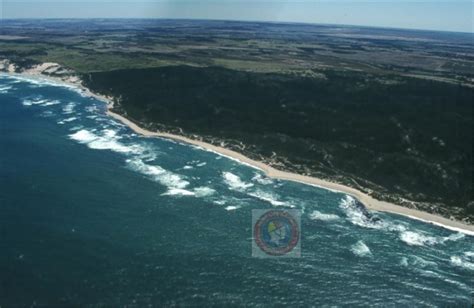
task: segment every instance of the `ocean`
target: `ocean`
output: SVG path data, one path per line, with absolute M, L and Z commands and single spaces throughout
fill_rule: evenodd
M 470 307 L 473 301 L 474 271 L 474 237 L 394 214 L 371 212 L 370 220 L 353 198 L 340 193 L 298 183 L 267 178 L 259 170 L 197 147 L 164 139 L 143 137 L 105 114 L 105 103 L 81 94 L 76 88 L 44 81 L 4 75 L 0 80 L 0 306 L 122 306 L 137 307 L 162 305 L 193 306 L 255 305 L 338 306 L 449 306 Z M 292 209 L 301 211 L 301 256 L 293 258 L 257 258 L 252 256 L 252 209 Z

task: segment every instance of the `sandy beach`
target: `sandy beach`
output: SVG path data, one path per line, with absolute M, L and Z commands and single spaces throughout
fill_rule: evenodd
M 189 144 L 195 145 L 204 149 L 232 158 L 261 170 L 268 176 L 273 178 L 285 180 L 294 181 L 340 192 L 353 196 L 365 205 L 369 210 L 381 211 L 401 215 L 420 220 L 444 227 L 454 231 L 457 231 L 474 236 L 474 226 L 468 225 L 461 222 L 448 219 L 440 216 L 417 210 L 408 208 L 387 202 L 378 200 L 362 192 L 350 187 L 316 178 L 278 170 L 261 162 L 253 160 L 237 152 L 200 141 L 190 139 L 186 137 L 167 133 L 153 132 L 144 129 L 128 119 L 118 114 L 114 113 L 110 109 L 106 112 L 111 116 L 129 127 L 134 131 L 145 136 L 167 138 Z
M 139 134 L 149 137 L 155 137 L 166 138 L 185 143 L 194 145 L 209 151 L 234 159 L 258 169 L 262 171 L 268 176 L 273 178 L 298 182 L 340 192 L 353 196 L 366 206 L 370 210 L 381 211 L 401 215 L 430 223 L 455 231 L 474 236 L 474 226 L 418 210 L 408 208 L 387 202 L 378 200 L 356 189 L 340 184 L 316 178 L 283 171 L 278 170 L 261 162 L 253 160 L 237 152 L 221 147 L 200 141 L 194 140 L 183 136 L 166 133 L 154 132 L 144 129 L 128 119 L 111 111 L 113 104 L 110 97 L 95 94 L 81 84 L 81 80 L 77 77 L 56 77 L 46 76 L 42 73 L 53 67 L 59 66 L 54 63 L 44 63 L 42 65 L 18 74 L 10 71 L 9 74 L 31 78 L 48 80 L 52 82 L 62 83 L 79 88 L 84 95 L 90 96 L 105 102 L 107 105 L 107 114 L 126 125 Z
M 102 95 L 94 93 L 87 88 L 83 86 L 80 78 L 77 75 L 76 77 L 74 72 L 70 70 L 66 71 L 70 74 L 66 74 L 63 76 L 57 76 L 45 75 L 45 73 L 50 74 L 54 73 L 63 69 L 59 64 L 51 62 L 43 63 L 26 70 L 25 70 L 20 73 L 15 72 L 15 68 L 16 68 L 14 64 L 10 64 L 9 60 L 4 59 L 0 59 L 0 72 L 4 71 L 4 72 L 14 76 L 24 77 L 32 79 L 37 79 L 49 82 L 63 84 L 80 90 L 83 95 L 95 98 L 108 104 L 110 104 L 113 98 Z

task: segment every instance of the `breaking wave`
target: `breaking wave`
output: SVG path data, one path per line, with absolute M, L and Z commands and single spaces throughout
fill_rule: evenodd
M 401 240 L 409 245 L 416 246 L 435 245 L 433 244 L 439 243 L 438 242 L 437 238 L 431 236 L 423 235 L 423 234 L 411 231 L 405 231 L 400 234 L 400 238 Z
M 310 219 L 314 220 L 329 221 L 333 221 L 338 220 L 341 218 L 337 215 L 333 214 L 328 214 L 322 213 L 316 210 L 315 210 L 310 214 L 309 215 Z
M 386 229 L 391 227 L 379 219 L 375 219 L 363 206 L 352 196 L 347 195 L 340 200 L 339 206 L 345 213 L 348 220 L 353 224 L 361 227 L 377 229 Z
M 238 206 L 228 206 L 224 208 L 226 209 L 224 210 L 231 211 L 236 210 L 242 207 Z
M 63 107 L 63 113 L 65 114 L 69 114 L 73 113 L 76 105 L 73 103 L 71 102 L 67 104 Z
M 465 235 L 461 233 L 455 233 L 445 237 L 437 237 L 425 234 L 420 231 L 409 230 L 405 225 L 398 223 L 383 220 L 375 216 L 365 209 L 362 204 L 358 203 L 356 199 L 347 195 L 340 202 L 339 207 L 345 212 L 347 219 L 353 224 L 361 227 L 399 233 L 400 240 L 411 246 L 431 246 L 437 244 L 442 244 L 448 241 L 456 241 L 464 237 Z
M 80 87 L 73 85 L 65 83 L 57 82 L 53 80 L 38 76 L 34 77 L 27 77 L 15 75 L 8 75 L 8 78 L 12 79 L 11 83 L 26 82 L 26 86 L 30 88 L 34 88 L 50 86 L 64 88 L 71 90 L 83 96 L 84 96 L 84 92 Z
M 437 262 L 425 260 L 424 258 L 418 256 L 412 255 L 408 258 L 410 259 L 410 264 L 415 266 L 417 268 L 435 267 L 439 264 L 435 263 Z
M 470 262 L 469 261 L 464 255 L 464 257 L 458 256 L 451 256 L 450 259 L 450 263 L 455 266 L 474 271 L 474 263 Z
M 464 255 L 467 257 L 474 258 L 474 251 L 467 251 L 469 252 L 465 252 Z
M 268 192 L 266 192 L 258 189 L 255 191 L 247 194 L 260 200 L 268 202 L 274 206 L 280 206 L 295 207 L 292 205 L 290 205 L 285 202 L 277 200 L 279 198 L 276 194 Z
M 71 131 L 78 131 L 84 128 L 82 125 L 78 125 L 74 126 L 68 129 Z
M 437 244 L 442 244 L 448 241 L 456 241 L 464 237 L 464 234 L 460 233 L 456 233 L 446 237 L 437 237 L 424 234 L 420 232 L 410 231 L 403 231 L 400 235 L 401 240 L 409 245 L 414 246 L 427 246 L 425 245 L 431 246 Z
M 213 195 L 216 191 L 213 189 L 209 187 L 198 187 L 194 189 L 194 192 L 197 197 L 203 197 Z
M 146 164 L 140 159 L 135 158 L 125 160 L 132 169 L 150 177 L 153 180 L 160 183 L 168 188 L 168 192 L 164 194 L 175 195 L 194 195 L 194 192 L 184 190 L 190 183 L 182 178 L 182 176 L 173 173 L 159 166 Z
M 27 106 L 37 105 L 41 105 L 46 103 L 49 101 L 46 99 L 42 99 L 38 98 L 36 99 L 26 99 L 22 101 L 22 105 Z
M 34 99 L 26 99 L 22 101 L 22 105 L 26 106 L 30 106 L 37 105 L 43 107 L 51 106 L 60 104 L 62 103 L 58 100 L 51 100 L 45 99 L 38 98 Z
M 55 101 L 49 101 L 43 104 L 40 105 L 44 107 L 46 106 L 48 106 L 57 105 L 61 103 L 61 102 L 57 100 L 53 100 Z
M 372 254 L 368 246 L 362 241 L 358 241 L 357 243 L 351 246 L 351 251 L 357 256 L 364 257 L 369 256 L 373 255 Z
M 10 90 L 14 87 L 10 86 L 6 85 L 7 86 L 1 86 L 0 89 L 0 93 L 5 94 L 9 92 L 9 90 Z
M 224 182 L 228 185 L 230 189 L 240 191 L 246 190 L 246 189 L 251 187 L 254 186 L 252 183 L 248 183 L 244 182 L 236 175 L 230 172 L 223 172 Z
M 212 156 L 193 156 L 183 149 L 178 159 L 172 159 L 178 150 L 168 151 L 166 146 L 160 148 L 161 142 L 142 138 L 127 129 L 122 129 L 123 125 L 101 114 L 96 106 L 85 106 L 79 101 L 62 99 L 62 103 L 37 96 L 32 96 L 21 102 L 26 106 L 38 105 L 34 109 L 42 114 L 55 110 L 53 123 L 57 121 L 68 124 L 60 128 L 64 136 L 71 139 L 70 143 L 78 142 L 83 147 L 120 153 L 111 155 L 120 157 L 121 164 L 145 179 L 155 182 L 150 192 L 164 195 L 169 197 L 156 196 L 158 200 L 179 198 L 183 201 L 174 204 L 184 204 L 192 198 L 203 198 L 228 217 L 237 218 L 244 223 L 247 230 L 252 229 L 249 214 L 259 199 L 275 206 L 281 206 L 294 204 L 301 208 L 307 207 L 309 215 L 304 216 L 304 231 L 316 236 L 320 242 L 312 252 L 309 244 L 306 254 L 327 259 L 328 270 L 335 271 L 353 270 L 349 267 L 341 267 L 338 257 L 331 260 L 331 256 L 357 258 L 361 261 L 383 262 L 385 267 L 381 274 L 388 273 L 395 275 L 381 282 L 397 281 L 400 265 L 411 275 L 406 284 L 425 290 L 433 290 L 426 287 L 428 280 L 441 280 L 439 290 L 445 293 L 452 292 L 452 288 L 443 289 L 443 285 L 455 284 L 460 287 L 468 288 L 470 275 L 474 269 L 474 255 L 471 238 L 460 233 L 444 233 L 432 226 L 419 227 L 421 223 L 410 223 L 392 216 L 365 210 L 353 197 L 330 194 L 324 196 L 324 201 L 307 189 L 303 192 L 298 190 L 298 185 L 286 185 L 286 181 L 267 178 L 263 173 L 250 171 L 250 177 L 239 177 L 240 167 L 232 163 L 224 170 L 215 168 Z M 331 231 L 326 228 L 318 229 L 321 221 L 337 221 L 331 225 Z M 197 170 L 203 161 L 208 161 L 207 166 Z M 160 162 L 151 154 L 160 153 Z M 343 245 L 348 237 L 353 239 L 347 245 Z M 218 166 L 226 168 L 225 162 L 221 161 Z M 315 267 L 308 263 L 304 267 L 310 269 Z M 114 158 L 112 167 L 119 167 Z M 349 273 L 357 277 L 357 270 Z M 308 218 L 317 222 L 308 223 Z M 44 108 L 39 106 L 51 106 L 52 108 Z M 418 249 L 425 246 L 430 249 Z M 392 262 L 397 267 L 392 268 Z M 221 159 L 221 155 L 214 158 Z M 322 247 L 329 249 L 316 249 Z M 307 272 L 303 274 L 314 275 Z M 329 232 L 327 238 L 325 232 Z
M 259 183 L 260 184 L 264 185 L 268 185 L 273 183 L 273 180 L 267 177 L 261 176 L 263 175 L 259 173 L 255 173 L 255 175 L 252 179 L 252 181 L 255 181 Z
M 274 193 L 264 191 L 260 189 L 257 189 L 246 193 L 247 195 L 269 203 L 274 206 L 281 206 L 294 207 L 294 205 L 278 200 L 279 196 Z M 241 192 L 248 191 L 249 188 L 254 187 L 255 184 L 242 181 L 240 177 L 230 172 L 223 172 L 224 182 L 228 185 L 231 190 L 239 191 Z
M 71 122 L 77 120 L 77 118 L 75 117 L 71 117 L 67 118 L 57 122 L 57 123 L 62 125 L 63 124 L 68 123 L 66 122 Z
M 97 135 L 85 129 L 81 129 L 81 130 L 69 135 L 70 138 L 79 142 L 87 145 L 90 149 L 105 150 L 111 150 L 115 152 L 122 153 L 130 153 L 139 154 L 143 152 L 143 150 L 140 146 L 136 145 L 132 145 L 128 146 L 123 144 L 118 141 L 119 137 L 116 136 L 116 132 L 108 129 L 104 130 L 102 136 Z
M 174 195 L 189 196 L 193 196 L 196 194 L 193 192 L 188 190 L 177 188 L 171 188 L 166 192 L 160 195 Z

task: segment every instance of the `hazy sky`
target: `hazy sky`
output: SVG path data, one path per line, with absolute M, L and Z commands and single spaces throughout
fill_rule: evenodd
M 363 1 L 343 0 L 195 0 L 142 0 L 136 1 L 86 0 L 82 1 L 66 0 L 47 1 L 43 0 L 0 0 L 0 15 L 4 18 L 78 18 L 97 17 L 114 18 L 118 17 L 135 18 L 183 18 L 249 20 L 300 22 L 315 23 L 345 24 L 390 27 L 473 32 L 473 24 L 474 6 L 472 0 L 452 0 L 448 1 L 432 0 L 367 0 Z

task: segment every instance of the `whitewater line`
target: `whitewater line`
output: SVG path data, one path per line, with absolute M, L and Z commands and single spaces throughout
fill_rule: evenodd
M 145 129 L 123 116 L 112 111 L 113 103 L 111 98 L 94 93 L 82 85 L 80 80 L 64 79 L 42 75 L 41 72 L 34 71 L 34 72 L 15 73 L 3 74 L 15 78 L 32 80 L 36 82 L 41 81 L 51 84 L 62 85 L 77 91 L 77 90 L 83 95 L 95 98 L 105 103 L 107 107 L 106 114 L 124 124 L 137 133 L 147 137 L 157 137 L 169 139 L 198 147 L 216 154 L 230 158 L 240 163 L 257 169 L 265 173 L 268 177 L 296 182 L 332 191 L 349 195 L 357 199 L 370 210 L 380 211 L 400 215 L 428 223 L 454 231 L 474 236 L 474 226 L 418 210 L 405 207 L 384 201 L 378 200 L 369 195 L 351 187 L 317 178 L 278 170 L 262 162 L 256 161 L 232 150 L 217 146 L 204 142 L 195 140 L 182 136 L 168 133 L 152 132 Z

